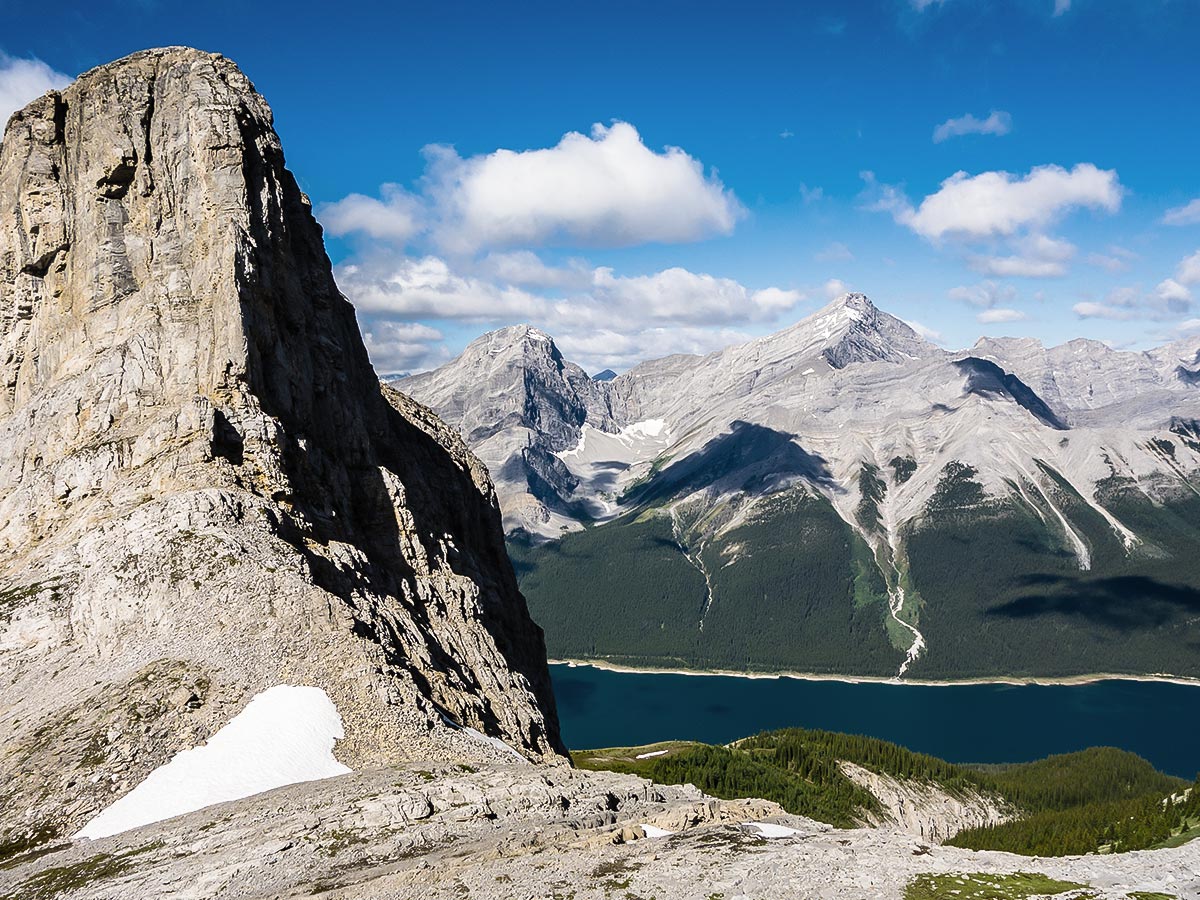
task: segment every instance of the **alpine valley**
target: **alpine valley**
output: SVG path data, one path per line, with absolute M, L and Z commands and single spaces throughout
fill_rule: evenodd
M 947 680 L 983 677 L 1066 677 L 1105 673 L 1200 676 L 1200 337 L 1143 352 L 1120 351 L 1087 339 L 1048 348 L 1031 339 L 985 338 L 964 352 L 943 350 L 860 294 L 847 294 L 783 331 L 704 356 L 677 355 L 647 362 L 603 382 L 563 358 L 550 335 L 532 327 L 510 327 L 486 334 L 441 369 L 400 380 L 396 385 L 456 426 L 494 476 L 512 555 L 533 616 L 544 627 L 550 656 L 656 668 L 774 671 Z

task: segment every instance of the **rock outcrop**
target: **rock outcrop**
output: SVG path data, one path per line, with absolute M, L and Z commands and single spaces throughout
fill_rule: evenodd
M 438 410 L 439 415 L 455 426 L 493 473 L 507 528 L 554 532 L 560 524 L 578 517 L 569 500 L 579 483 L 557 455 L 579 443 L 583 424 L 606 431 L 616 431 L 608 400 L 607 385 L 592 379 L 581 367 L 566 360 L 548 334 L 530 326 L 514 326 L 493 331 L 472 342 L 458 359 L 443 368 L 396 381 L 396 387 Z
M 902 900 L 910 880 L 926 874 L 1039 872 L 1081 885 L 1074 897 L 1125 900 L 1135 891 L 1190 900 L 1200 891 L 1200 842 L 1166 850 L 1047 859 L 937 846 L 895 828 L 842 830 L 784 813 L 766 801 L 718 801 L 689 786 L 651 785 L 634 776 L 545 767 L 497 765 L 475 772 L 456 766 L 428 762 L 283 788 L 101 840 L 56 849 L 38 858 L 0 867 L 0 897 L 47 897 L 70 888 L 72 898 L 99 900 L 169 896 L 174 900 L 213 900 L 230 897 L 325 897 L 338 900 L 434 900 L 538 898 L 700 900 L 723 897 L 853 900 Z
M 336 756 L 354 769 L 415 758 L 488 759 L 498 751 L 458 725 L 504 741 L 531 760 L 563 758 L 541 633 L 529 618 L 504 549 L 497 503 L 487 473 L 461 440 L 429 411 L 378 382 L 362 344 L 353 309 L 336 288 L 310 204 L 287 169 L 268 105 L 231 60 L 193 49 L 146 51 L 86 73 L 64 91 L 49 93 L 12 117 L 0 147 L 0 752 L 0 842 L 35 843 L 72 830 L 180 749 L 206 739 L 259 691 L 279 683 L 318 685 L 333 699 L 346 725 Z

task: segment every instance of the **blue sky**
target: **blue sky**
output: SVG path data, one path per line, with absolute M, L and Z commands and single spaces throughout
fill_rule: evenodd
M 921 325 L 950 347 L 967 346 L 982 334 L 1031 335 L 1053 344 L 1080 335 L 1138 348 L 1200 332 L 1200 52 L 1200 3 L 1184 0 L 897 0 L 793 3 L 232 3 L 176 4 L 146 0 L 58 4 L 52 28 L 37 5 L 0 0 L 0 109 L 85 69 L 149 45 L 186 44 L 224 53 L 239 62 L 273 106 L 290 166 L 317 206 L 342 288 L 356 303 L 372 355 L 382 372 L 435 366 L 489 327 L 529 320 L 557 336 L 566 353 L 592 370 L 676 351 L 700 351 L 784 326 L 812 311 L 843 287 L 866 291 L 882 308 Z

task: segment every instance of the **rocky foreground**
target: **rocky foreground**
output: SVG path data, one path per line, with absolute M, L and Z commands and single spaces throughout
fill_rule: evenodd
M 1126 898 L 1133 891 L 1161 892 L 1178 898 L 1200 898 L 1200 842 L 1173 849 L 1109 856 L 1039 859 L 937 846 L 894 828 L 838 830 L 810 820 L 784 815 L 773 802 L 713 800 L 690 787 L 655 786 L 637 777 L 521 764 L 494 764 L 475 772 L 468 766 L 426 762 L 288 787 L 99 841 L 84 841 L 0 872 L 0 897 L 48 898 L 63 890 L 78 898 L 172 897 L 182 899 L 320 896 L 348 900 L 502 898 L 601 900 L 744 898 L 900 898 L 912 878 L 927 873 L 1039 873 L 1088 887 L 1088 898 Z

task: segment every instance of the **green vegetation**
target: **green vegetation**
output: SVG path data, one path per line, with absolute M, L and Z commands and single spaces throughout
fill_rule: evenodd
M 947 843 L 965 848 L 1047 856 L 1123 851 L 1178 844 L 1200 835 L 1200 780 L 1190 788 L 1184 780 L 1162 774 L 1136 755 L 1113 748 L 1096 748 L 1015 766 L 964 767 L 875 738 L 813 730 L 785 729 L 749 737 L 724 747 L 675 741 L 644 747 L 578 751 L 572 755 L 578 767 L 633 773 L 666 784 L 691 783 L 716 796 L 728 799 L 754 797 L 776 801 L 789 812 L 844 828 L 863 823 L 882 811 L 876 799 L 844 774 L 838 762 L 847 762 L 895 779 L 937 784 L 951 795 L 984 794 L 1000 799 L 1019 815 L 1005 824 L 960 832 Z
M 771 671 L 794 669 L 816 672 L 842 672 L 850 659 L 856 671 L 882 675 L 894 674 L 903 658 L 886 636 L 887 588 L 869 549 L 826 500 L 796 488 L 760 499 L 748 519 L 712 540 L 713 521 L 729 511 L 719 508 L 696 520 L 680 512 L 680 534 L 667 513 L 653 509 L 541 545 L 512 539 L 509 550 L 533 617 L 545 631 L 549 656 L 556 658 L 600 658 L 632 665 Z M 697 560 L 711 579 L 712 603 L 708 603 L 708 590 Z
M 907 482 L 916 471 L 917 465 L 915 458 L 908 456 L 903 457 L 897 456 L 891 459 L 888 463 L 893 472 L 894 484 L 901 485 Z
M 1121 478 L 1102 483 L 1096 498 L 1142 541 L 1128 552 L 1108 521 L 1049 466 L 1042 464 L 1043 487 L 1014 484 L 1011 500 L 979 502 L 981 490 L 964 467 L 950 465 L 926 517 L 904 536 L 911 580 L 925 601 L 920 626 L 929 648 L 912 670 L 918 678 L 958 678 L 989 674 L 1061 676 L 1102 671 L 1117 673 L 1167 672 L 1200 676 L 1193 624 L 1200 611 L 1200 499 L 1190 492 L 1158 506 Z M 1091 568 L 1082 571 L 1076 551 L 1041 492 L 1043 488 L 1085 546 Z
M 45 869 L 24 880 L 13 892 L 0 896 L 0 900 L 50 900 L 70 891 L 77 890 L 100 881 L 116 878 L 132 870 L 134 858 L 146 852 L 160 848 L 162 843 L 154 843 L 142 847 L 113 854 L 101 853 L 76 863 Z
M 861 498 L 856 510 L 856 520 L 865 532 L 877 532 L 880 527 L 880 517 L 878 505 L 885 498 L 887 491 L 887 483 L 880 477 L 878 467 L 864 461 L 860 469 L 858 484 Z
M 880 532 L 880 504 L 892 484 L 903 484 L 917 468 L 911 456 L 889 460 L 890 474 L 866 462 L 859 470 L 853 529 L 823 496 L 801 486 L 758 497 L 755 493 L 784 475 L 800 473 L 816 483 L 826 477 L 820 460 L 797 447 L 787 436 L 746 425 L 716 447 L 661 467 L 629 494 L 644 506 L 623 518 L 539 545 L 515 536 L 509 548 L 532 615 L 545 630 L 548 653 L 555 658 L 601 659 L 633 666 L 872 675 L 895 674 L 912 635 L 887 614 L 888 583 L 898 577 L 906 597 L 901 617 L 921 631 L 928 647 L 909 671 L 910 676 L 937 680 L 992 676 L 1041 677 L 1162 672 L 1200 677 L 1200 659 L 1194 625 L 1200 610 L 1200 494 L 1163 484 L 1167 500 L 1153 501 L 1131 480 L 1115 475 L 1097 485 L 1095 501 L 1083 497 L 1051 466 L 1040 462 L 1032 480 L 1012 481 L 1006 499 L 986 495 L 975 468 L 953 460 L 945 466 L 924 514 L 901 533 L 894 576 L 889 560 L 876 556 L 860 534 Z M 748 493 L 716 504 L 667 505 L 717 479 L 724 487 L 744 482 Z M 1099 503 L 1138 537 L 1129 547 L 1095 504 Z
M 644 748 L 621 748 L 574 752 L 573 759 L 580 768 L 613 770 L 638 774 L 660 783 L 691 783 L 721 798 L 757 797 L 774 801 L 788 811 L 844 828 L 862 823 L 881 810 L 874 796 L 844 775 L 837 762 L 846 761 L 895 778 L 936 782 L 952 793 L 979 788 L 984 780 L 975 773 L 928 755 L 915 753 L 892 743 L 873 738 L 815 730 L 785 729 L 749 737 L 726 747 L 682 742 L 666 743 Z M 638 755 L 666 750 L 665 754 L 638 759 Z
M 1027 813 L 1022 818 L 1008 823 L 961 832 L 947 843 L 973 849 L 994 849 L 1030 855 L 1069 855 L 1102 851 L 1117 852 L 1154 847 L 1173 840 L 1187 840 L 1189 831 L 1200 829 L 1200 781 L 1189 790 L 1185 781 L 1158 772 L 1141 757 L 1113 748 L 1094 748 L 1077 753 L 1055 756 L 1037 762 L 1009 767 L 987 773 L 989 785 Z
M 1026 900 L 1033 897 L 1051 896 L 1069 891 L 1084 890 L 1086 885 L 1053 879 L 1039 873 L 1019 873 L 1003 875 L 980 873 L 938 875 L 929 874 L 917 876 L 906 886 L 904 900 Z

